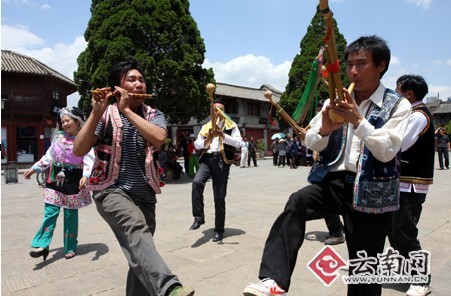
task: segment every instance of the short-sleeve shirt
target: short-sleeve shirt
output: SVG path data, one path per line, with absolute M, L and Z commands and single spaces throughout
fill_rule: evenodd
M 151 186 L 147 183 L 145 168 L 145 149 L 146 145 L 145 140 L 134 125 L 120 112 L 120 116 L 123 124 L 123 130 L 122 153 L 121 157 L 120 170 L 116 184 L 112 185 L 117 187 L 123 190 L 132 197 L 139 201 L 144 202 L 156 203 L 155 193 Z M 156 110 L 156 114 L 150 121 L 151 123 L 160 127 L 166 129 L 166 121 L 164 115 L 161 111 Z M 101 138 L 104 134 L 105 124 L 100 120 L 96 128 L 95 134 Z M 137 114 L 143 118 L 144 116 L 142 108 L 139 108 Z
M 448 135 L 441 135 L 437 134 L 436 137 L 438 141 L 438 143 L 437 147 L 440 148 L 448 148 L 449 139 Z

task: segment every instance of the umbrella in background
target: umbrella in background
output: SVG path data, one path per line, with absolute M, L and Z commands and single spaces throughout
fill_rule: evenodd
M 273 135 L 272 136 L 271 138 L 272 140 L 284 138 L 286 137 L 286 134 L 281 132 L 277 133 Z

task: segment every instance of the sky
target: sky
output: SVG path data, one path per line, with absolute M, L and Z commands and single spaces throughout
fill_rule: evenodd
M 269 84 L 279 90 L 284 91 L 288 81 L 288 75 L 293 59 L 300 51 L 300 44 L 315 13 L 318 0 L 191 0 L 190 12 L 197 25 L 205 44 L 206 50 L 204 68 L 214 68 L 216 82 L 258 88 L 264 84 Z M 415 74 L 423 76 L 429 85 L 429 94 L 425 97 L 438 97 L 444 101 L 451 95 L 451 19 L 448 14 L 451 9 L 451 0 L 329 0 L 329 7 L 333 12 L 340 32 L 349 43 L 362 36 L 377 35 L 386 40 L 391 50 L 391 61 L 389 69 L 382 79 L 385 86 L 394 89 L 397 78 L 404 74 Z M 77 70 L 77 57 L 85 49 L 87 44 L 83 36 L 90 18 L 91 0 L 1 0 L 1 50 L 11 50 L 37 59 L 69 78 L 73 80 L 73 72 Z M 68 97 L 68 105 L 76 105 L 80 96 L 76 93 Z

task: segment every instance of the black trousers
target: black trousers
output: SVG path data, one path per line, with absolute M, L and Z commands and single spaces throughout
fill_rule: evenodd
M 338 215 L 333 215 L 325 217 L 325 222 L 329 232 L 329 236 L 336 237 L 338 237 L 342 235 L 343 233 L 343 225 L 340 219 L 340 216 Z
M 391 246 L 395 249 L 399 251 L 400 255 L 404 256 L 405 258 L 409 258 L 409 252 L 421 250 L 421 246 L 419 240 L 417 239 L 418 233 L 417 225 L 419 221 L 422 210 L 422 205 L 426 199 L 426 194 L 410 192 L 400 192 L 400 207 L 399 211 L 390 213 L 391 219 L 391 228 L 388 235 Z
M 253 152 L 249 152 L 248 162 L 248 166 L 250 166 L 251 160 L 252 159 L 254 167 L 257 166 L 256 156 L 256 152 L 254 150 Z
M 204 207 L 204 191 L 206 183 L 211 176 L 212 181 L 215 209 L 215 231 L 219 233 L 224 233 L 225 217 L 226 210 L 225 199 L 227 192 L 228 174 L 229 176 L 230 165 L 223 163 L 222 168 L 219 164 L 222 159 L 220 155 L 214 156 L 209 156 L 208 154 L 204 154 L 201 159 L 199 169 L 196 174 L 192 184 L 192 213 L 196 221 L 205 222 Z
M 339 214 L 343 216 L 349 259 L 357 259 L 357 251 L 365 250 L 368 257 L 377 258 L 377 254 L 382 253 L 388 229 L 389 213 L 379 214 L 370 214 L 354 211 L 352 207 L 353 191 L 353 184 L 346 182 L 348 173 L 341 172 L 339 173 L 329 173 L 323 183 L 310 185 L 292 194 L 289 198 L 284 210 L 275 221 L 271 229 L 264 248 L 259 275 L 259 279 L 271 278 L 277 282 L 282 288 L 288 291 L 293 271 L 295 267 L 298 252 L 304 241 L 306 221 L 324 218 L 333 214 Z M 369 284 L 356 285 L 348 285 L 348 295 L 359 295 L 364 296 L 381 295 L 382 287 L 377 284 Z M 352 267 L 348 273 L 352 274 Z
M 273 151 L 273 165 L 276 166 L 278 165 L 278 161 L 279 153 L 277 152 L 274 153 Z

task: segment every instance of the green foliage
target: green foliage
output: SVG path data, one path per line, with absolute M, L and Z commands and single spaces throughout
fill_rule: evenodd
M 318 5 L 317 10 L 309 26 L 305 35 L 302 39 L 300 44 L 301 52 L 294 57 L 289 74 L 289 79 L 285 91 L 281 97 L 280 104 L 287 114 L 292 114 L 300 100 L 307 83 L 312 63 L 317 56 L 320 49 L 324 45 L 323 40 L 325 36 L 325 22 Z M 340 68 L 342 81 L 344 86 L 349 85 L 349 80 L 346 76 L 344 64 L 344 50 L 346 46 L 346 41 L 341 33 L 339 33 L 338 27 L 334 19 L 337 53 L 340 64 Z M 320 83 L 317 92 L 319 101 L 324 102 L 328 97 L 328 91 L 324 84 Z M 287 127 L 287 124 L 279 120 L 279 122 L 282 128 Z
M 265 143 L 263 139 L 257 139 L 256 144 L 256 150 L 262 153 L 265 151 Z
M 449 121 L 447 125 L 444 126 L 446 131 L 447 131 L 448 136 L 451 132 L 451 121 Z
M 110 67 L 125 57 L 132 56 L 139 61 L 147 81 L 148 92 L 156 92 L 159 96 L 147 103 L 163 111 L 170 123 L 187 123 L 192 116 L 201 120 L 209 115 L 209 102 L 205 87 L 207 83 L 214 82 L 213 69 L 203 69 L 202 65 L 204 61 L 205 45 L 195 22 L 190 13 L 188 0 L 93 0 L 91 6 L 91 17 L 84 35 L 88 43 L 87 49 L 78 56 L 78 69 L 74 74 L 74 79 L 79 88 L 79 92 L 82 96 L 78 106 L 89 113 L 91 100 L 88 90 L 106 86 Z

